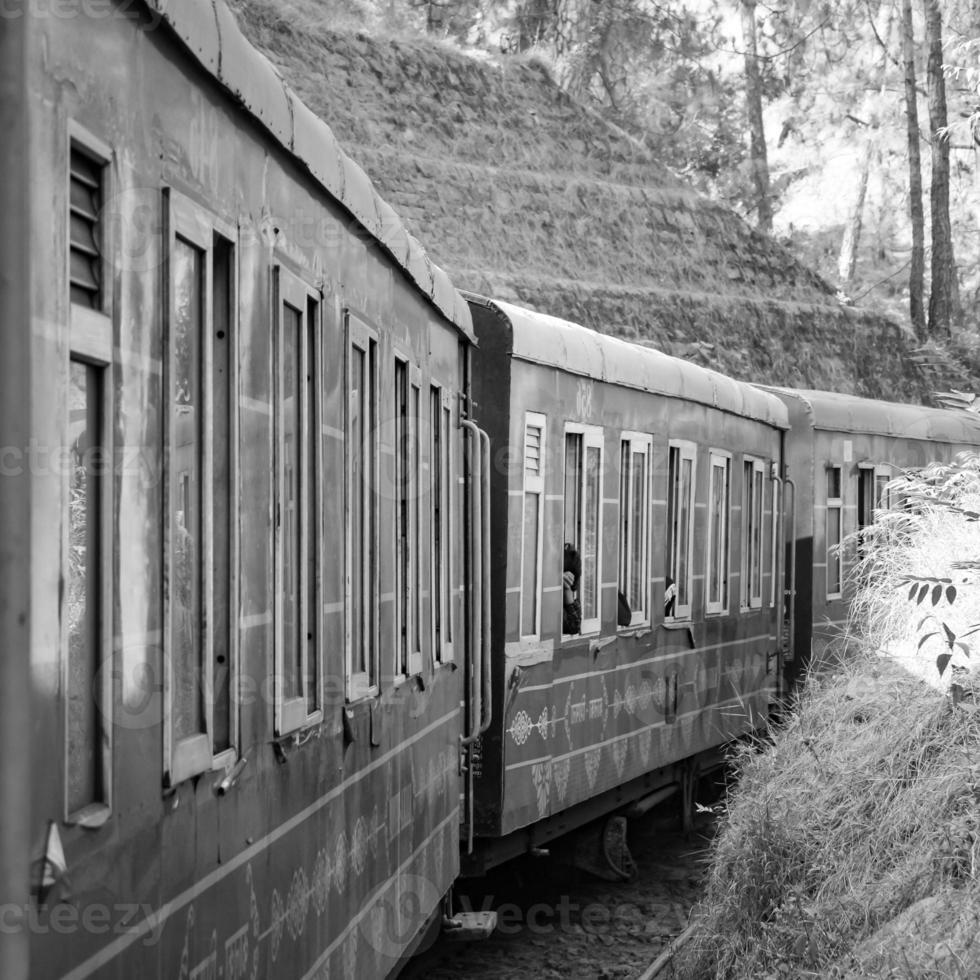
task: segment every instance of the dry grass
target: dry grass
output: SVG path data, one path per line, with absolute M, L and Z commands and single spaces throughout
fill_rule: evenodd
M 765 746 L 745 747 L 736 761 L 740 777 L 715 847 L 706 895 L 697 916 L 697 935 L 676 959 L 674 975 L 688 980 L 798 977 L 963 978 L 980 976 L 980 709 L 970 697 L 955 707 L 947 694 L 923 683 L 922 678 L 878 654 L 880 636 L 899 643 L 913 640 L 924 611 L 908 601 L 908 587 L 895 588 L 905 574 L 965 578 L 951 607 L 941 603 L 934 612 L 945 621 L 980 621 L 975 572 L 958 572 L 951 564 L 980 558 L 980 528 L 961 512 L 980 508 L 976 458 L 966 464 L 914 480 L 901 489 L 917 495 L 919 510 L 888 517 L 875 532 L 876 552 L 865 563 L 859 618 L 866 621 L 863 650 L 853 642 L 849 656 L 812 673 L 793 713 Z

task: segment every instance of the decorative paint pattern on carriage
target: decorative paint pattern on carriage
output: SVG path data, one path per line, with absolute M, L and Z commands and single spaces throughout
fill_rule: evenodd
M 586 750 L 583 754 L 583 762 L 590 792 L 594 789 L 598 772 L 601 756 L 601 747 L 593 747 Z
M 568 786 L 568 782 L 571 763 L 571 758 L 567 756 L 566 757 L 554 760 L 552 764 L 552 775 L 554 780 L 555 790 L 559 804 L 563 804 L 565 800 Z
M 552 780 L 552 764 L 550 760 L 533 764 L 531 768 L 531 776 L 535 791 L 536 804 L 539 817 L 543 817 L 549 813 L 549 805 Z

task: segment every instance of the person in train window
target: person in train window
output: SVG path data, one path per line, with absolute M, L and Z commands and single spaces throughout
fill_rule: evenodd
M 666 579 L 666 584 L 664 600 L 664 613 L 665 617 L 672 617 L 674 614 L 677 591 L 676 585 L 672 577 L 668 575 Z
M 581 630 L 581 606 L 577 594 L 581 573 L 581 560 L 578 550 L 571 544 L 566 542 L 564 546 L 563 577 L 563 619 L 562 632 L 567 635 L 579 634 Z
M 619 590 L 618 595 L 618 603 L 617 624 L 621 627 L 631 625 L 632 615 L 631 608 L 623 592 Z

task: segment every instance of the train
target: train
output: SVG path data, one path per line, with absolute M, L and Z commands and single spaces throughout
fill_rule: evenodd
M 487 933 L 493 918 L 453 906 L 455 883 L 578 829 L 597 828 L 606 870 L 626 873 L 604 836 L 610 823 L 677 792 L 688 812 L 696 780 L 734 740 L 764 728 L 844 616 L 851 554 L 838 546 L 885 504 L 890 473 L 980 445 L 980 420 L 968 414 L 750 384 L 507 302 L 457 291 L 330 132 L 242 35 L 223 0 L 105 0 L 65 12 L 56 6 L 0 20 L 0 86 L 3 92 L 0 411 L 0 965 L 3 978 L 391 977 L 436 929 L 473 937 Z

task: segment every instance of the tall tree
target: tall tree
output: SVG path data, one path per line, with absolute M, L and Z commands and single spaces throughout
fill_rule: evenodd
M 851 285 L 855 272 L 863 222 L 864 209 L 872 163 L 876 155 L 881 134 L 880 101 L 874 100 L 871 122 L 865 125 L 864 144 L 860 157 L 857 186 L 854 201 L 842 239 L 838 265 L 840 290 L 844 291 Z M 889 60 L 888 46 L 891 38 L 894 8 L 890 6 L 884 11 L 885 19 L 883 30 L 877 35 L 881 45 L 875 78 L 869 80 L 878 90 L 879 96 L 884 94 L 887 87 L 887 72 Z M 871 25 L 874 31 L 873 19 Z
M 932 249 L 931 270 L 931 286 L 928 311 L 928 328 L 931 335 L 949 335 L 958 306 L 958 291 L 949 214 L 949 140 L 946 132 L 947 120 L 945 81 L 943 70 L 942 25 L 938 0 L 924 0 L 926 42 L 928 51 L 927 72 L 927 85 L 931 138 L 931 180 L 930 193 Z
M 926 335 L 926 323 L 923 299 L 925 259 L 924 238 L 924 218 L 917 97 L 914 38 L 911 0 L 902 0 L 901 16 L 908 159 L 909 175 L 909 206 L 912 240 L 909 280 L 910 317 L 916 336 L 923 340 Z
M 858 184 L 853 205 L 846 224 L 838 260 L 838 279 L 841 290 L 846 290 L 850 285 L 854 276 L 863 220 L 863 215 L 874 147 L 873 137 L 869 134 L 865 139 L 858 176 Z
M 746 104 L 749 132 L 749 158 L 759 230 L 769 233 L 772 227 L 772 207 L 770 193 L 769 172 L 762 111 L 762 85 L 758 63 L 755 9 L 756 0 L 740 0 L 746 83 Z

